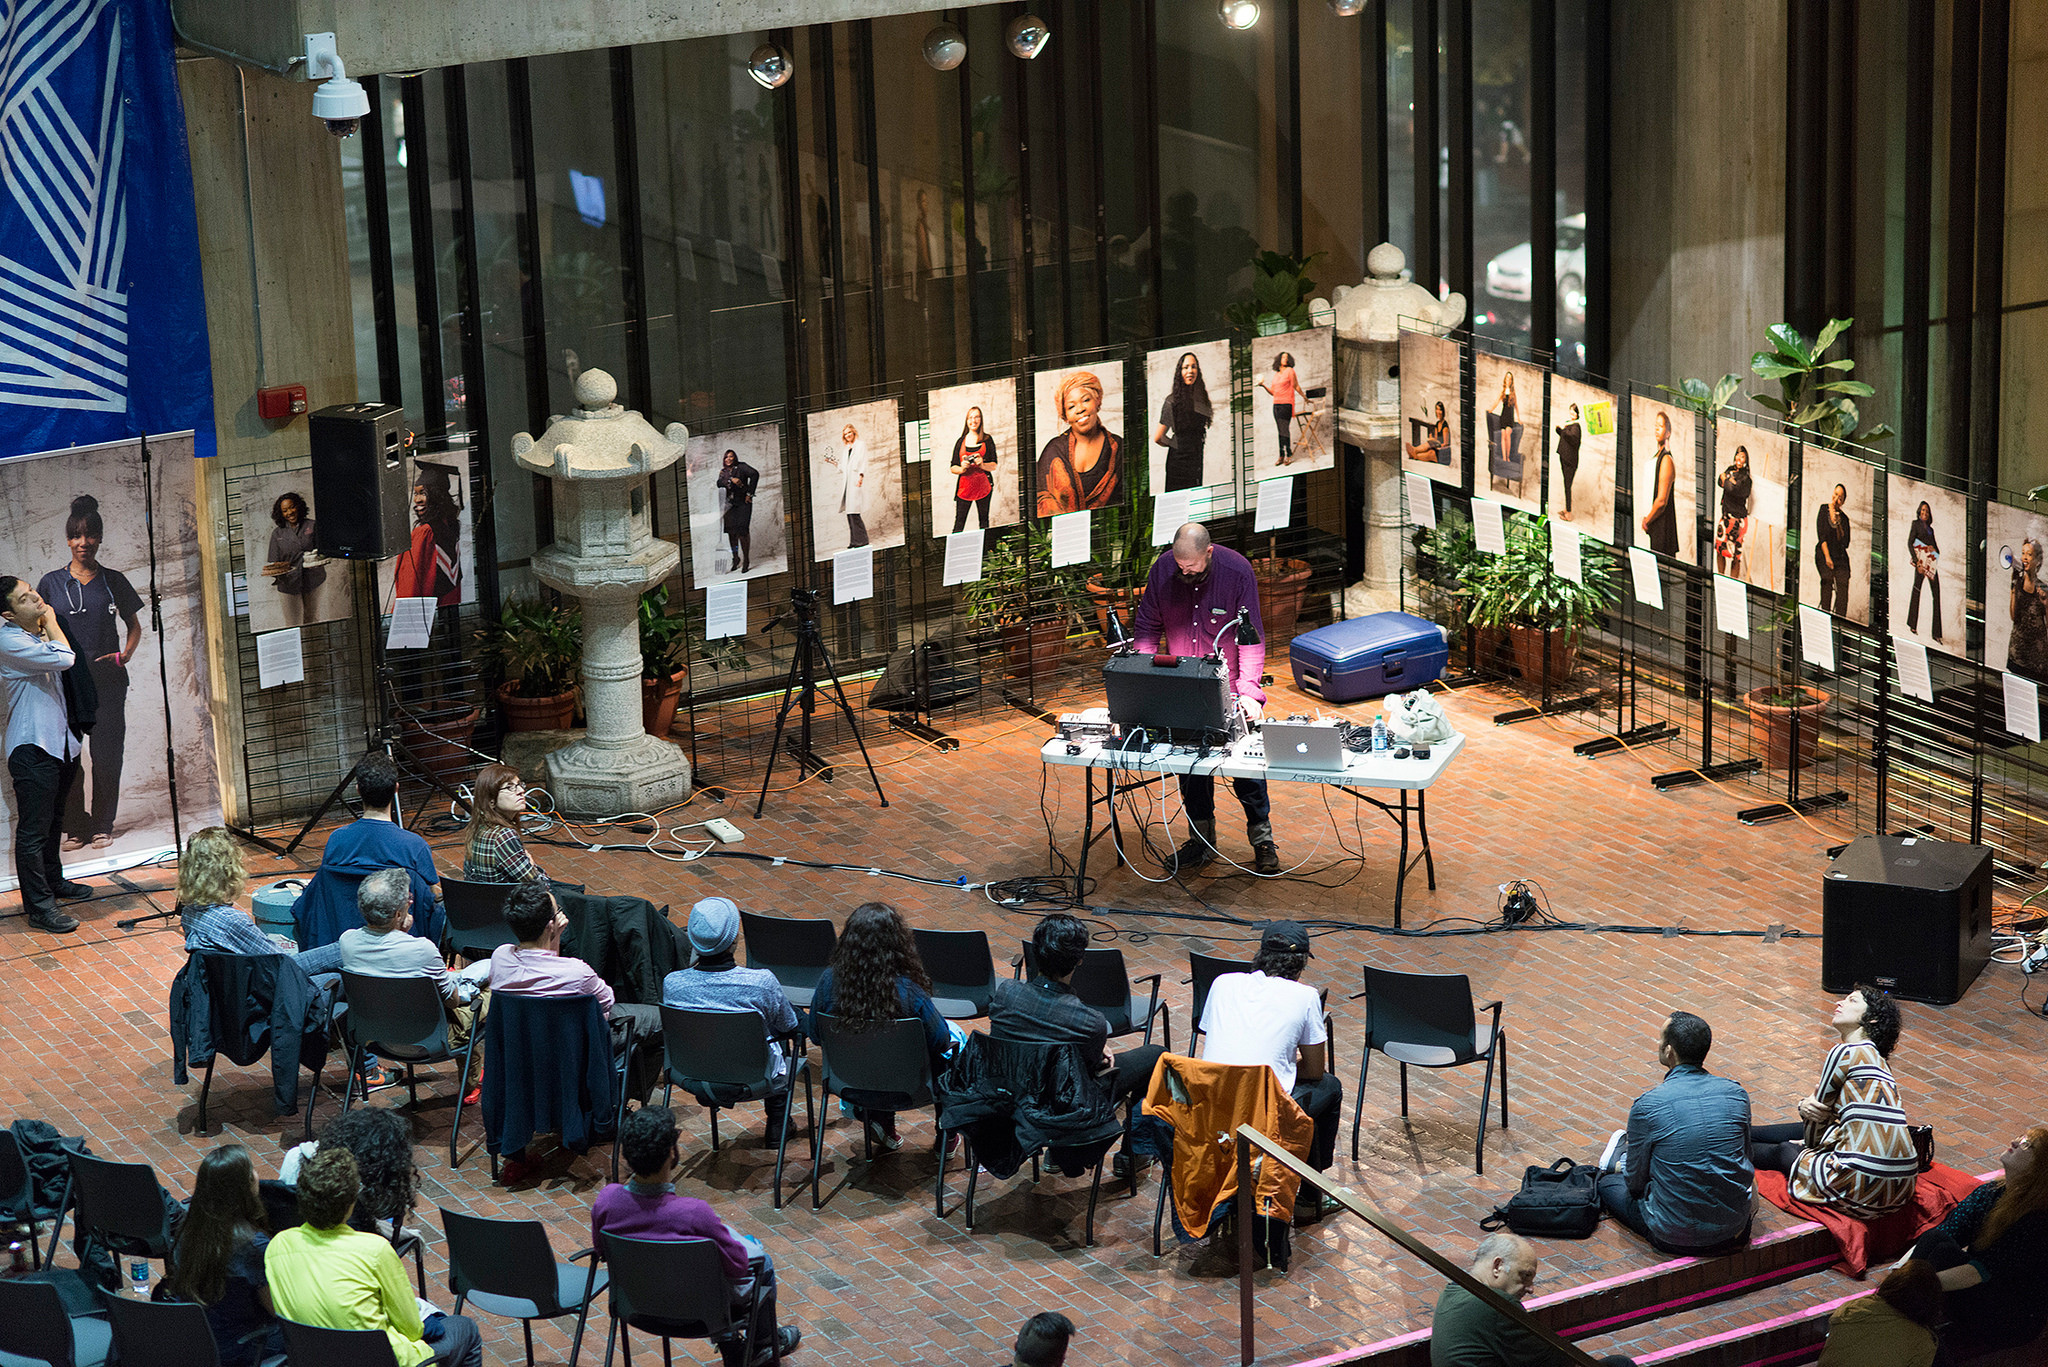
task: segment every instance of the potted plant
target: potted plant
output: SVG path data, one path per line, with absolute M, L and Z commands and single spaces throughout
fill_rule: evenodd
M 576 704 L 575 681 L 581 654 L 581 618 L 578 610 L 531 599 L 504 603 L 497 623 L 477 633 L 483 663 L 505 677 L 495 692 L 509 731 L 565 730 L 573 724 Z
M 1291 633 L 1300 613 L 1306 587 L 1312 568 L 1307 561 L 1296 558 L 1281 557 L 1277 551 L 1277 537 L 1269 537 L 1268 555 L 1250 560 L 1258 587 L 1261 616 L 1261 631 L 1270 648 L 1280 633 Z
M 1150 542 L 1151 513 L 1147 500 L 1140 498 L 1136 507 L 1128 513 L 1114 508 L 1103 513 L 1108 525 L 1108 559 L 1101 569 L 1085 578 L 1083 588 L 1092 605 L 1098 630 L 1108 637 L 1108 616 L 1111 611 L 1119 612 L 1127 629 L 1134 626 L 1136 612 L 1156 557 Z
M 1750 715 L 1753 746 L 1762 755 L 1768 768 L 1786 770 L 1809 767 L 1815 762 L 1822 717 L 1831 695 L 1811 685 L 1771 684 L 1744 692 L 1742 700 Z M 1796 759 L 1793 742 L 1795 720 L 1797 729 Z
M 1828 440 L 1871 444 L 1895 435 L 1883 422 L 1859 431 L 1860 413 L 1854 399 L 1871 397 L 1876 391 L 1867 383 L 1846 378 L 1855 367 L 1853 358 L 1821 359 L 1854 322 L 1852 318 L 1830 319 L 1816 338 L 1808 339 L 1790 324 L 1779 323 L 1766 330 L 1771 349 L 1753 353 L 1751 371 L 1761 378 L 1778 380 L 1779 394 L 1750 394 L 1754 402 L 1780 415 L 1787 424 Z
M 688 673 L 685 655 L 688 632 L 687 612 L 672 614 L 668 611 L 670 588 L 665 582 L 642 594 L 638 607 L 639 639 L 642 659 L 643 725 L 649 736 L 667 739 Z
M 1318 285 L 1307 273 L 1322 253 L 1312 253 L 1306 256 L 1263 250 L 1251 255 L 1252 276 L 1250 297 L 1232 304 L 1225 310 L 1228 321 L 1244 336 L 1268 336 L 1311 327 L 1310 302 Z
M 982 578 L 964 587 L 968 618 L 978 638 L 997 640 L 1003 647 L 1007 666 L 1013 673 L 1050 671 L 1064 652 L 1068 636 L 1081 625 L 1089 604 L 1081 585 L 1080 567 L 1047 568 L 1050 564 L 1050 534 L 1032 525 L 1006 531 L 990 543 L 985 554 Z
M 1469 595 L 1468 619 L 1474 626 L 1503 629 L 1508 633 L 1517 668 L 1531 687 L 1552 687 L 1567 680 L 1575 666 L 1579 635 L 1584 627 L 1600 625 L 1615 596 L 1612 562 L 1596 545 L 1586 545 L 1582 560 L 1582 581 L 1575 583 L 1552 570 L 1549 522 L 1514 514 L 1506 522 L 1506 552 L 1482 557 L 1466 568 L 1460 580 Z

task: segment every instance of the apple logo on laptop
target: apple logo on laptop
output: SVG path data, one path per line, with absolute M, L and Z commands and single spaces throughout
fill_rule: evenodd
M 1297 753 L 1305 755 L 1308 753 L 1309 749 L 1305 741 L 1297 743 L 1296 747 Z

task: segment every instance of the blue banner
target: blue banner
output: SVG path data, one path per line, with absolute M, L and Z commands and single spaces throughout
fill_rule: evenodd
M 0 0 L 0 458 L 192 429 L 199 457 L 215 453 L 211 376 L 192 184 L 168 0 Z

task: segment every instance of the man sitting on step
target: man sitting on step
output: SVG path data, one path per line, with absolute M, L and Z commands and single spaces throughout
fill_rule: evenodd
M 1573 1360 L 1472 1292 L 1453 1282 L 1445 1284 L 1435 1307 L 1430 1343 L 1430 1367 L 1570 1367 Z M 1538 1257 L 1532 1245 L 1521 1236 L 1501 1231 L 1480 1242 L 1468 1271 L 1472 1277 L 1512 1303 L 1521 1304 L 1536 1280 Z M 1633 1358 L 1614 1354 L 1597 1360 L 1604 1367 L 1634 1367 Z

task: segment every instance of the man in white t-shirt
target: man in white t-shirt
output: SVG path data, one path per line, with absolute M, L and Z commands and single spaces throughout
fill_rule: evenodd
M 1318 1171 L 1327 1171 L 1333 1162 L 1342 1101 L 1342 1084 L 1326 1067 L 1327 1036 L 1319 991 L 1297 981 L 1312 953 L 1306 931 L 1295 921 L 1273 921 L 1263 925 L 1260 947 L 1251 972 L 1219 975 L 1209 990 L 1200 1024 L 1205 1036 L 1203 1059 L 1230 1065 L 1266 1064 L 1315 1124 L 1308 1163 Z M 1303 1205 L 1296 1214 L 1321 1213 Z

